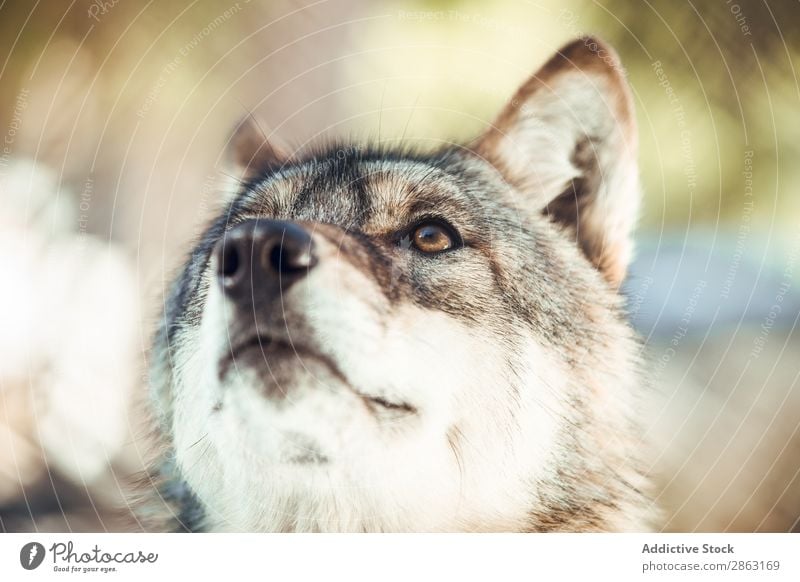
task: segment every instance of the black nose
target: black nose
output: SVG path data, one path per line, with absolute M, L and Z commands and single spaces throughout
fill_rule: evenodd
M 313 241 L 309 233 L 296 223 L 285 221 L 262 219 L 252 219 L 230 228 L 217 244 L 214 251 L 217 267 L 217 277 L 226 295 L 237 302 L 250 304 L 259 303 L 261 299 L 269 301 L 279 295 L 295 282 L 305 276 L 317 263 Z

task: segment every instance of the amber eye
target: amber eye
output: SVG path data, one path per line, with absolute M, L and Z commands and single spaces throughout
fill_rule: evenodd
M 412 237 L 413 245 L 420 251 L 424 253 L 436 253 L 448 250 L 454 247 L 456 243 L 452 234 L 445 226 L 437 223 L 425 223 L 418 226 L 413 230 Z

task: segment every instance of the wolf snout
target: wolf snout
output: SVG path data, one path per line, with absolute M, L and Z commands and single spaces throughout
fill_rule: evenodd
M 294 283 L 305 276 L 318 262 L 312 237 L 303 227 L 294 222 L 263 219 L 250 219 L 228 230 L 213 250 L 217 267 L 217 278 L 226 296 L 241 305 L 253 306 L 264 300 L 269 301 L 278 297 Z

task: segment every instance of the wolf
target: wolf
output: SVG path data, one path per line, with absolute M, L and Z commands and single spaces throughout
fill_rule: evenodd
M 617 53 L 601 40 L 588 36 L 567 44 L 522 85 L 492 124 L 472 142 L 429 150 L 336 142 L 291 152 L 273 141 L 249 117 L 233 132 L 227 145 L 236 183 L 178 274 L 152 347 L 150 378 L 152 407 L 163 452 L 151 477 L 166 515 L 158 527 L 177 531 L 450 532 L 644 531 L 651 528 L 656 510 L 650 498 L 637 400 L 647 387 L 635 335 L 627 323 L 619 289 L 632 253 L 631 235 L 638 213 L 637 137 L 632 95 Z

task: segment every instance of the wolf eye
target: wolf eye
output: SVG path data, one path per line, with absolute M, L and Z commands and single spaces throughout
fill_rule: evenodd
M 432 254 L 442 252 L 453 248 L 456 244 L 456 238 L 450 229 L 443 225 L 435 222 L 429 222 L 418 225 L 414 228 L 411 234 L 412 245 L 418 250 L 427 254 Z

